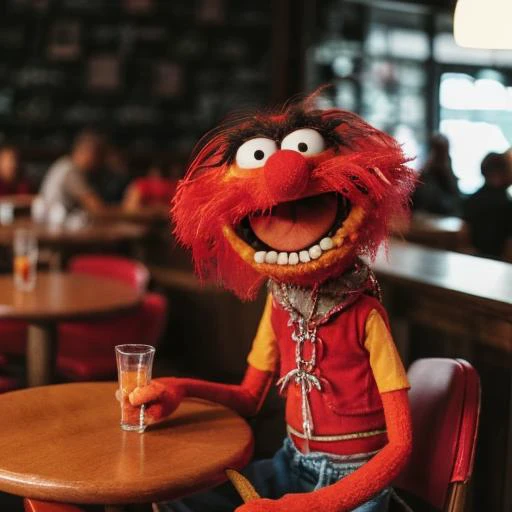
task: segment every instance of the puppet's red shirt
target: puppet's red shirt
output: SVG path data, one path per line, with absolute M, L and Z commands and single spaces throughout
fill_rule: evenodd
M 385 433 L 365 437 L 365 433 L 385 430 L 385 422 L 380 393 L 409 388 L 406 374 L 389 332 L 386 314 L 379 302 L 372 297 L 362 295 L 358 300 L 342 312 L 332 315 L 327 322 L 319 326 L 317 333 L 317 363 L 314 372 L 322 384 L 322 390 L 312 389 L 308 396 L 314 427 L 314 436 L 336 436 L 346 434 L 355 434 L 354 439 L 329 444 L 329 452 L 352 453 L 377 450 L 386 443 Z M 264 371 L 275 371 L 279 368 L 280 375 L 284 376 L 296 367 L 295 343 L 292 339 L 293 329 L 289 313 L 270 296 L 248 361 L 253 366 Z M 302 433 L 303 415 L 303 405 L 300 387 L 291 382 L 286 390 L 286 421 L 291 430 Z M 309 441 L 310 449 L 321 451 L 327 448 L 323 442 Z M 292 438 L 300 447 L 304 441 L 292 434 Z

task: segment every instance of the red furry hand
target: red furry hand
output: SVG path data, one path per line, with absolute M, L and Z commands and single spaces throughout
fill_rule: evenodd
M 302 512 L 306 511 L 311 512 L 322 512 L 322 508 L 320 504 L 315 504 L 314 500 L 311 500 L 311 493 L 306 494 L 288 494 L 277 500 L 263 499 L 264 498 L 251 501 L 237 508 L 235 512 Z M 348 509 L 341 508 L 336 512 L 343 512 L 348 511 Z
M 136 407 L 146 404 L 145 414 L 146 420 L 149 424 L 159 421 L 168 416 L 179 406 L 185 395 L 184 389 L 179 383 L 179 379 L 171 379 L 167 378 L 164 383 L 158 380 L 154 380 L 147 386 L 136 388 L 129 396 L 130 404 Z

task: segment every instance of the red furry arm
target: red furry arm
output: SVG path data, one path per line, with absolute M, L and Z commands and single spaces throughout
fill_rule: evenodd
M 184 396 L 199 398 L 219 403 L 235 411 L 241 415 L 246 417 L 255 415 L 260 409 L 272 382 L 272 373 L 259 370 L 249 365 L 245 374 L 243 381 L 240 385 L 230 385 L 199 380 L 191 379 L 171 379 L 183 389 Z M 162 382 L 167 379 L 161 379 Z
M 151 421 L 158 421 L 172 413 L 185 397 L 201 398 L 222 404 L 232 409 L 243 416 L 252 416 L 258 412 L 267 394 L 272 381 L 272 372 L 261 371 L 249 365 L 241 385 L 229 385 L 193 379 L 163 378 L 153 380 L 149 385 L 142 388 L 137 388 L 130 396 L 131 405 L 137 406 L 143 404 L 147 404 L 146 413 Z
M 399 390 L 381 394 L 385 414 L 388 439 L 388 443 L 380 452 L 361 468 L 337 483 L 313 493 L 310 497 L 315 501 L 313 510 L 321 510 L 325 512 L 338 512 L 352 509 L 368 500 L 390 484 L 398 475 L 406 464 L 412 448 L 412 429 L 407 390 Z
M 412 429 L 408 399 L 406 390 L 399 390 L 381 394 L 385 413 L 388 436 L 388 444 L 375 456 L 367 463 L 353 473 L 334 484 L 311 493 L 289 494 L 275 501 L 264 499 L 252 501 L 238 508 L 236 512 L 275 512 L 279 511 L 294 512 L 348 512 L 369 500 L 392 482 L 403 468 L 410 454 L 412 446 Z

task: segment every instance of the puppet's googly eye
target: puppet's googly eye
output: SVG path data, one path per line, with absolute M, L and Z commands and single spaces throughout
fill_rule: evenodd
M 304 128 L 295 131 L 287 135 L 281 142 L 281 149 L 286 149 L 296 151 L 306 156 L 311 156 L 322 152 L 325 148 L 325 142 L 323 136 L 316 130 L 309 128 Z
M 275 141 L 267 138 L 255 138 L 247 141 L 238 148 L 236 155 L 236 162 L 238 167 L 246 169 L 262 167 L 270 156 L 277 151 L 277 145 Z

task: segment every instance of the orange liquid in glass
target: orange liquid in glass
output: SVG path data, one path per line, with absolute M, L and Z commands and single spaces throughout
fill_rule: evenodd
M 144 419 L 144 410 L 140 407 L 134 407 L 129 401 L 129 394 L 137 387 L 145 386 L 149 383 L 147 371 L 144 367 L 136 370 L 124 370 L 120 372 L 120 387 L 122 396 L 121 401 L 121 412 L 122 416 L 121 420 L 122 424 L 143 427 Z
M 14 271 L 19 280 L 23 282 L 28 282 L 31 276 L 31 262 L 28 256 L 22 255 L 24 256 L 16 256 L 14 259 Z

